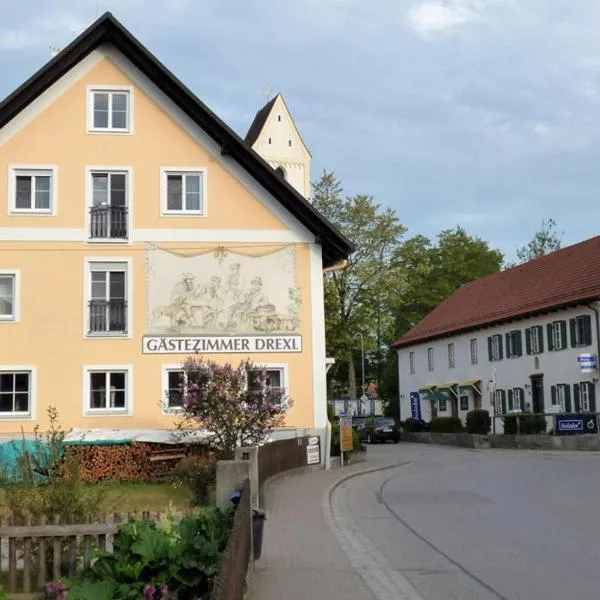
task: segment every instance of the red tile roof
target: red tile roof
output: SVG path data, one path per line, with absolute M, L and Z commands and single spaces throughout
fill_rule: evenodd
M 600 298 L 600 235 L 593 238 L 504 271 L 487 276 L 464 285 L 458 289 L 409 331 L 393 343 L 392 347 L 399 348 L 451 334 L 462 332 L 561 307 Z

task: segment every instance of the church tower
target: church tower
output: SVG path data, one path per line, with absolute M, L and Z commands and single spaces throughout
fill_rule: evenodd
M 281 94 L 278 94 L 258 111 L 249 129 L 245 139 L 247 143 L 301 194 L 308 199 L 310 195 L 310 172 L 311 154 L 302 139 Z

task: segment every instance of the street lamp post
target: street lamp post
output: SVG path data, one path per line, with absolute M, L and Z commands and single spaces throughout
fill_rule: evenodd
M 362 382 L 361 391 L 361 398 L 360 396 L 361 403 L 366 401 L 365 398 L 365 383 L 364 374 L 365 370 L 364 365 L 364 339 L 362 333 L 356 333 L 353 337 L 360 337 L 361 343 L 361 378 Z M 362 412 L 362 403 L 360 406 L 360 415 Z

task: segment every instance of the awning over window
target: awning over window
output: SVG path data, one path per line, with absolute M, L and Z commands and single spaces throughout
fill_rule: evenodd
M 481 391 L 480 387 L 481 381 L 480 379 L 476 379 L 474 380 L 470 380 L 460 383 L 460 388 L 463 389 L 467 389 L 471 388 L 472 389 L 480 395 L 481 395 Z
M 430 392 L 433 390 L 431 389 L 437 386 L 434 384 L 429 384 L 431 385 L 426 385 L 421 387 L 419 390 L 421 392 Z
M 451 383 L 446 383 L 438 385 L 438 390 L 447 390 L 456 397 L 458 397 L 458 392 L 456 388 L 457 388 L 458 384 L 457 382 L 449 382 Z

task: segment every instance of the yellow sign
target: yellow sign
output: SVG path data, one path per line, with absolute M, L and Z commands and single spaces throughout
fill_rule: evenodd
M 352 430 L 352 417 L 348 416 L 340 416 L 340 443 L 342 452 L 352 451 L 353 447 Z

